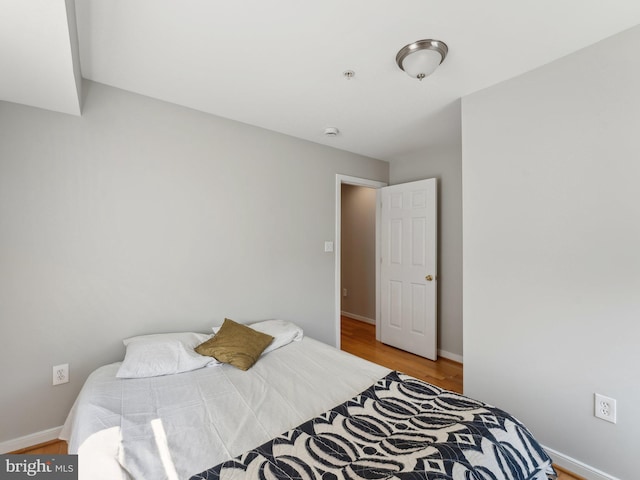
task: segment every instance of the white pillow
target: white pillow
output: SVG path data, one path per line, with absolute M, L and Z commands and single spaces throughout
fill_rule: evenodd
M 303 337 L 303 329 L 291 322 L 278 319 L 270 319 L 246 325 L 257 331 L 273 336 L 274 338 L 261 355 L 263 355 L 269 352 L 286 345 L 294 341 L 301 341 Z M 213 327 L 214 333 L 217 333 L 220 327 Z
M 142 378 L 181 373 L 205 367 L 219 362 L 210 357 L 200 355 L 193 350 L 196 346 L 209 339 L 211 335 L 197 333 L 185 332 L 182 333 L 156 334 L 132 337 L 123 340 L 126 350 L 125 358 L 116 375 L 119 378 Z

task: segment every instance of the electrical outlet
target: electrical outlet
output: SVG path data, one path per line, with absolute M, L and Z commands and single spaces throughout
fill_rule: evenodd
M 348 293 L 347 288 L 343 288 L 343 297 L 347 297 Z
M 53 366 L 53 372 L 52 385 L 58 385 L 70 382 L 69 381 L 69 364 L 60 364 L 62 365 Z
M 594 415 L 598 418 L 608 421 L 612 423 L 617 423 L 616 400 L 612 398 L 596 393 L 595 392 L 594 407 Z

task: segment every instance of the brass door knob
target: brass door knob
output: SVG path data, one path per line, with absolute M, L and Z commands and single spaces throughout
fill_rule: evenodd
M 430 275 L 428 275 L 425 277 L 426 281 L 432 281 L 433 279 L 434 278 Z

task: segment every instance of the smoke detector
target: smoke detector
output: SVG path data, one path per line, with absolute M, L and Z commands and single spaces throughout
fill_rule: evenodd
M 338 128 L 334 127 L 326 127 L 324 131 L 324 135 L 328 137 L 336 137 L 339 133 L 339 132 Z

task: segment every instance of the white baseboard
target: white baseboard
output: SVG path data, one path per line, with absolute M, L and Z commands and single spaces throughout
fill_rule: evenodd
M 375 325 L 376 323 L 375 319 L 371 319 L 367 317 L 347 312 L 343 311 L 341 311 L 341 315 L 357 320 L 367 323 Z
M 45 430 L 11 440 L 0 442 L 0 454 L 2 454 L 18 450 L 57 439 L 63 427 L 61 426 Z
M 549 454 L 555 464 L 575 474 L 583 477 L 588 480 L 619 480 L 618 478 L 610 475 L 586 464 L 554 450 L 546 447 L 543 445 L 544 450 Z
M 438 349 L 438 356 L 441 357 L 457 362 L 462 364 L 463 362 L 463 356 L 449 352 L 442 350 Z

